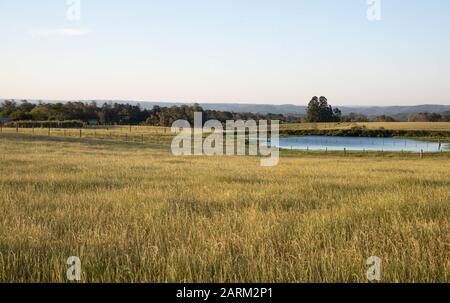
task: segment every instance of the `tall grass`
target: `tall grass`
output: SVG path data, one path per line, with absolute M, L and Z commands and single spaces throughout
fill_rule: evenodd
M 41 137 L 29 137 L 3 133 L 0 137 L 0 282 L 66 282 L 67 258 L 72 255 L 81 257 L 83 282 L 300 282 L 365 282 L 368 256 L 378 256 L 383 260 L 383 282 L 449 282 L 450 206 L 450 162 L 448 157 L 417 159 L 394 157 L 345 157 L 333 155 L 283 157 L 276 168 L 262 168 L 257 157 L 173 157 L 165 147 L 155 148 L 147 145 L 82 139 L 56 139 Z

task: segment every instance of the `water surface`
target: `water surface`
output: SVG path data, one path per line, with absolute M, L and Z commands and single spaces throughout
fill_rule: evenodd
M 358 137 L 345 137 L 323 136 L 307 136 L 303 137 L 292 137 L 280 138 L 278 147 L 286 149 L 319 151 L 319 150 L 342 151 L 345 149 L 348 151 L 382 151 L 427 152 L 437 152 L 450 150 L 450 147 L 448 143 L 443 143 L 423 141 L 410 139 L 394 138 L 380 138 Z

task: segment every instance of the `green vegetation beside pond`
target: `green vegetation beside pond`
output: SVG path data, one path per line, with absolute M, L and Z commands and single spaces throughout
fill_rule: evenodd
M 419 138 L 450 139 L 450 131 L 444 130 L 434 131 L 436 130 L 409 130 L 377 129 L 370 129 L 363 127 L 353 127 L 349 129 L 283 129 L 279 132 L 281 136 L 329 136 L 352 137 L 368 137 L 387 138 L 398 137 Z

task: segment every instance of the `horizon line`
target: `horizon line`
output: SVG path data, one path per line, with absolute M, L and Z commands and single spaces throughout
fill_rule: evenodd
M 266 106 L 290 106 L 307 107 L 309 100 L 304 104 L 282 103 L 283 104 L 267 103 L 256 103 L 234 102 L 229 102 L 225 101 L 221 102 L 209 102 L 187 101 L 149 101 L 117 99 L 44 99 L 36 98 L 38 99 L 30 98 L 0 98 L 1 101 L 7 100 L 20 101 L 24 100 L 34 102 L 40 102 L 38 101 L 55 103 L 78 102 L 88 103 L 91 102 L 111 102 L 120 103 L 118 102 L 126 103 L 130 102 L 145 103 L 160 103 L 188 105 L 189 104 L 201 104 L 212 105 L 216 104 L 221 105 L 243 105 Z M 334 107 L 358 107 L 363 108 L 372 107 L 376 108 L 385 107 L 407 107 L 430 106 L 450 106 L 450 103 L 446 104 L 434 103 L 420 103 L 421 104 L 387 105 L 331 105 Z

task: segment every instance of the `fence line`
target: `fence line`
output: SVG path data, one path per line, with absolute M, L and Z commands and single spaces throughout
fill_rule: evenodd
M 140 143 L 145 144 L 169 145 L 173 137 L 171 132 L 168 132 L 167 128 L 137 127 L 139 126 L 127 127 L 127 131 L 123 131 L 123 127 L 109 128 L 111 127 L 99 128 L 36 128 L 32 127 L 28 128 L 8 127 L 0 126 L 0 133 L 16 133 L 26 135 L 32 135 L 42 137 L 58 137 L 79 138 L 116 141 Z

